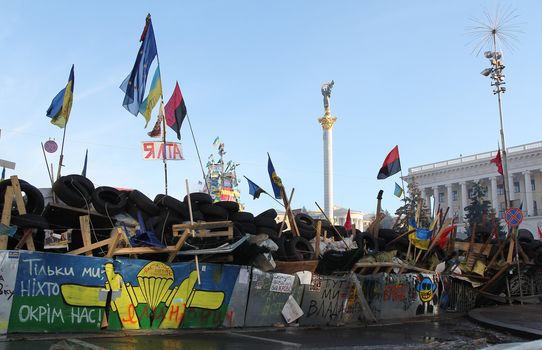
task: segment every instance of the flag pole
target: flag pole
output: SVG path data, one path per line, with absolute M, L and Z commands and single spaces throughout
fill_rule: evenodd
M 166 129 L 165 116 L 164 114 L 162 123 L 163 127 L 162 137 L 163 147 L 163 156 L 164 174 L 165 194 L 168 195 L 168 178 L 167 169 L 166 144 L 167 146 L 166 139 Z M 156 44 L 156 49 L 157 69 L 160 69 L 160 61 L 157 46 Z M 160 114 L 160 110 L 161 106 L 163 103 L 163 89 L 161 89 L 161 94 L 160 96 L 161 100 L 161 104 L 159 107 L 159 116 Z M 151 21 L 150 14 L 148 14 L 149 17 L 149 21 Z M 161 69 L 160 71 L 160 83 L 161 81 Z
M 46 163 L 46 167 L 48 172 L 48 174 L 51 184 L 52 187 L 54 183 L 54 181 L 53 176 L 51 171 L 50 171 L 47 158 L 44 147 L 43 142 L 41 142 L 41 146 L 44 157 Z
M 63 136 L 61 146 L 61 150 L 59 160 L 59 164 L 57 174 L 57 181 L 61 176 L 61 170 L 63 162 L 63 152 L 66 132 L 68 121 L 67 119 L 63 129 Z
M 403 199 L 405 203 L 405 205 L 407 204 L 406 193 L 406 192 L 404 184 L 402 169 L 401 168 L 400 172 L 402 184 L 403 194 Z
M 204 181 L 205 181 L 208 194 L 210 195 L 210 187 L 206 177 L 205 174 L 202 163 L 198 147 L 196 141 L 195 137 L 190 120 L 188 113 L 187 113 L 186 117 L 188 121 L 190 129 L 190 130 L 194 143 L 198 158 L 203 177 Z

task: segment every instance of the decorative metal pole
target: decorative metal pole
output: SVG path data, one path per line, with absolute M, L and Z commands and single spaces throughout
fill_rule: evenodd
M 493 51 L 485 51 L 484 56 L 491 61 L 491 67 L 483 70 L 481 74 L 485 76 L 489 76 L 492 80 L 491 86 L 494 86 L 493 93 L 497 95 L 498 99 L 498 106 L 500 122 L 500 134 L 502 150 L 503 182 L 504 186 L 505 206 L 504 211 L 511 206 L 510 199 L 510 187 L 508 174 L 507 155 L 504 131 L 502 104 L 501 94 L 507 90 L 503 85 L 505 84 L 503 71 L 505 67 L 502 63 L 502 52 L 497 51 L 497 31 L 495 28 L 492 32 Z
M 334 214 L 333 191 L 333 159 L 332 128 L 337 118 L 332 116 L 331 117 L 330 102 L 331 91 L 335 82 L 333 80 L 330 82 L 324 83 L 321 88 L 322 96 L 323 94 L 324 110 L 324 116 L 318 119 L 323 129 L 324 172 L 324 202 L 325 212 L 328 218 L 332 221 L 331 224 L 334 224 Z

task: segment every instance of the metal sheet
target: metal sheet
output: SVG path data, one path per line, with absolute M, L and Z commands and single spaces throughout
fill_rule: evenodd
M 351 283 L 348 277 L 342 277 L 320 276 L 313 273 L 311 284 L 305 286 L 301 307 L 304 312 L 304 316 L 299 319 L 299 324 L 303 326 L 308 325 L 338 325 L 342 323 L 343 316 L 349 297 L 350 287 Z
M 252 271 L 252 277 L 245 320 L 245 327 L 270 326 L 279 323 L 285 322 L 281 312 L 289 296 L 292 295 L 298 304 L 301 304 L 301 298 L 303 294 L 303 285 L 300 285 L 299 280 L 296 276 L 277 273 L 269 273 L 253 268 Z M 290 277 L 294 277 L 292 285 L 288 286 L 276 282 L 280 280 L 290 279 Z
M 418 274 L 393 274 L 381 273 L 374 275 L 357 275 L 363 286 L 363 292 L 368 301 L 369 305 L 377 320 L 401 319 L 410 318 L 418 316 L 430 316 L 437 315 L 439 310 L 438 300 L 440 295 L 437 281 L 434 275 Z
M 223 324 L 224 327 L 232 328 L 237 327 L 243 327 L 245 320 L 251 275 L 251 266 L 241 266 L 230 300 Z

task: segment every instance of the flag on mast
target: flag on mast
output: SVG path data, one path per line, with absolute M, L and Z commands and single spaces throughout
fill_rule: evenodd
M 145 98 L 140 106 L 139 111 L 145 118 L 146 122 L 145 127 L 146 128 L 151 118 L 151 113 L 157 103 L 162 95 L 162 87 L 160 71 L 160 67 L 158 66 L 155 71 L 149 92 L 146 98 Z
M 345 221 L 344 227 L 347 231 L 351 231 L 352 229 L 352 225 L 351 218 L 350 209 L 348 209 Z
M 136 117 L 139 112 L 140 106 L 143 101 L 148 74 L 151 65 L 157 54 L 157 50 L 150 13 L 146 19 L 146 24 L 141 37 L 142 42 L 135 62 L 131 72 L 121 85 L 120 89 L 126 93 L 123 102 L 123 106 Z
M 495 158 L 492 159 L 491 158 L 490 163 L 494 163 L 496 165 L 498 173 L 502 175 L 503 175 L 503 171 L 501 155 L 500 148 L 499 148 L 495 157 Z
M 245 176 L 244 176 L 246 179 L 248 183 L 249 187 L 249 194 L 253 196 L 253 199 L 259 198 L 259 196 L 263 193 L 268 193 L 260 187 Z
M 71 110 L 73 100 L 74 78 L 74 66 L 73 64 L 70 73 L 68 82 L 65 88 L 60 91 L 54 98 L 51 103 L 51 104 L 46 113 L 47 117 L 51 118 L 51 123 L 61 128 L 65 127 L 68 121 Z
M 173 94 L 167 103 L 165 107 L 165 116 L 167 125 L 173 129 L 176 133 L 179 140 L 181 139 L 180 129 L 183 122 L 187 114 L 187 110 L 178 82 L 176 82 Z
M 268 170 L 271 182 L 273 189 L 274 195 L 276 199 L 280 199 L 282 198 L 281 194 L 281 190 L 280 190 L 283 185 L 282 184 L 280 177 L 277 175 L 271 160 L 268 152 Z
M 377 176 L 377 179 L 384 179 L 395 174 L 401 170 L 401 167 L 399 155 L 398 146 L 396 145 L 390 152 L 385 159 L 381 168 Z
M 395 182 L 395 186 L 394 195 L 399 198 L 400 198 L 403 193 L 403 188 L 396 183 Z

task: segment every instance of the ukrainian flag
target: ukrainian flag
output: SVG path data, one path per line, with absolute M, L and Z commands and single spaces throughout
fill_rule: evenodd
M 155 72 L 148 95 L 143 101 L 139 108 L 139 112 L 144 116 L 146 121 L 145 128 L 146 128 L 151 118 L 151 113 L 153 109 L 159 100 L 162 95 L 162 85 L 161 80 L 160 69 L 158 65 Z
M 46 113 L 47 117 L 51 118 L 51 123 L 61 128 L 65 127 L 68 121 L 71 110 L 73 100 L 74 78 L 74 64 L 72 66 L 68 82 L 65 88 L 60 91 L 54 98 L 51 103 L 51 104 Z

